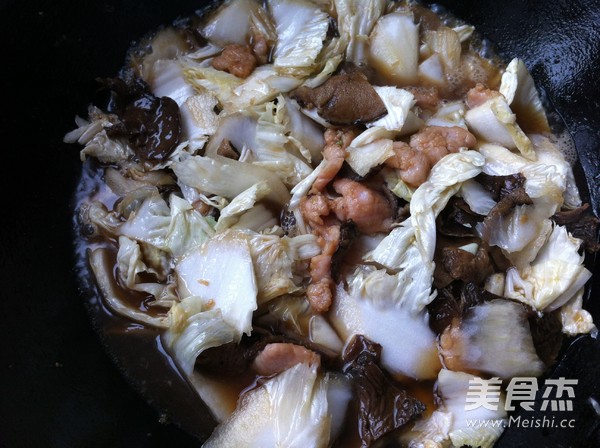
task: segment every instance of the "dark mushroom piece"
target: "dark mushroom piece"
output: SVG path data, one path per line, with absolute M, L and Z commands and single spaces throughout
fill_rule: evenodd
M 358 431 L 361 441 L 361 448 L 367 448 L 386 435 L 419 417 L 425 410 L 425 404 L 413 397 L 398 383 L 389 378 L 379 365 L 382 347 L 361 335 L 355 335 L 348 344 L 343 354 L 344 372 L 350 375 L 357 403 L 358 415 Z
M 311 88 L 303 86 L 291 92 L 291 97 L 297 100 L 299 104 L 309 109 L 316 108 L 320 116 L 332 124 L 337 125 L 348 125 L 371 122 L 385 115 L 387 110 L 383 102 L 364 74 L 358 71 L 335 75 L 316 88 Z
M 588 252 L 596 252 L 600 250 L 600 244 L 598 241 L 598 229 L 600 225 L 600 220 L 592 214 L 589 204 L 586 203 L 576 209 L 557 212 L 552 218 L 556 224 L 565 226 L 570 233 L 575 237 L 583 240 L 583 248 Z
M 122 121 L 106 130 L 110 137 L 125 137 L 137 156 L 142 161 L 158 163 L 167 159 L 175 149 L 180 142 L 182 131 L 179 107 L 175 101 L 168 97 L 158 98 L 151 93 L 147 84 L 138 79 L 129 84 L 120 78 L 109 78 L 100 80 L 105 87 L 113 92 L 112 108 Z

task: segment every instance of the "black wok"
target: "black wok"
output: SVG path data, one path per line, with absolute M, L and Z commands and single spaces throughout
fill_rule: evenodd
M 87 291 L 77 277 L 72 228 L 74 193 L 81 167 L 77 148 L 62 143 L 62 136 L 74 127 L 74 114 L 85 116 L 87 105 L 96 99 L 95 77 L 116 75 L 132 42 L 158 26 L 202 8 L 203 1 L 139 2 L 127 0 L 88 1 L 32 1 L 28 2 L 0 1 L 0 39 L 3 51 L 1 72 L 2 106 L 0 130 L 3 202 L 0 262 L 1 283 L 0 446 L 9 448 L 32 447 L 198 447 L 212 420 L 205 413 L 191 420 L 185 410 L 196 405 L 193 400 L 174 407 L 173 393 L 159 393 L 135 380 L 151 363 L 141 350 L 118 353 L 106 350 L 107 330 L 99 331 L 85 305 Z M 584 196 L 600 214 L 600 82 L 600 0 L 519 1 L 437 1 L 473 25 L 507 58 L 522 57 L 540 88 L 571 133 L 580 158 L 577 173 Z M 497 446 L 600 447 L 600 343 L 586 336 L 570 342 L 551 377 L 578 378 L 571 418 L 575 419 L 575 428 L 509 428 Z M 595 274 L 585 305 L 600 323 L 600 263 L 588 259 Z M 136 375 L 122 369 L 123 365 L 136 365 Z

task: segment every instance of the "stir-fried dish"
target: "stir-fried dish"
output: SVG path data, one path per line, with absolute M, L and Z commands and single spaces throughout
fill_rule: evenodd
M 506 406 L 465 408 L 470 384 L 494 380 L 501 384 L 500 405 L 512 378 L 541 376 L 554 365 L 564 339 L 597 331 L 582 302 L 591 273 L 585 266 L 585 251 L 595 252 L 598 221 L 581 197 L 573 175 L 574 152 L 565 135 L 553 131 L 547 109 L 523 60 L 498 59 L 472 26 L 435 7 L 383 0 L 227 0 L 150 34 L 132 48 L 119 75 L 97 80 L 111 98 L 107 105 L 92 105 L 64 141 L 80 145 L 87 189 L 77 208 L 78 225 L 97 288 L 110 312 L 146 327 L 160 330 L 162 346 L 178 370 L 190 380 L 219 423 L 204 443 L 204 447 L 370 447 L 394 438 L 407 447 L 492 446 L 503 431 L 503 424 L 469 427 L 472 419 L 507 421 Z M 237 400 L 225 400 L 227 385 L 236 385 Z

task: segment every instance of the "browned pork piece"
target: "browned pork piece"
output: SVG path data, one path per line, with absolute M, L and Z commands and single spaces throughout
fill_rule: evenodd
M 358 129 L 351 127 L 347 128 L 331 128 L 326 130 L 324 134 L 325 145 L 323 149 L 323 157 L 325 161 L 325 167 L 313 184 L 310 192 L 313 194 L 320 192 L 336 177 L 343 165 L 346 155 L 346 150 L 352 141 L 359 133 Z
M 340 221 L 346 221 L 350 220 L 355 223 L 359 231 L 366 234 L 370 234 L 388 231 L 393 221 L 394 212 L 390 203 L 383 194 L 360 183 L 349 179 L 342 178 L 337 180 L 333 184 L 334 191 L 342 196 L 332 199 L 329 204 L 331 209 Z
M 468 131 L 458 126 L 449 127 L 437 126 L 428 126 L 411 136 L 409 143 L 401 141 L 394 142 L 393 147 L 395 155 L 386 160 L 386 166 L 399 170 L 401 179 L 408 185 L 415 188 L 426 181 L 432 166 L 449 153 L 458 152 L 460 148 L 473 148 L 477 142 L 475 137 Z
M 290 343 L 272 343 L 265 346 L 263 350 L 259 352 L 252 364 L 252 368 L 260 375 L 269 376 L 280 373 L 300 363 L 306 363 L 312 365 L 320 365 L 320 358 L 318 354 L 302 346 Z
M 413 94 L 414 98 L 416 102 L 415 105 L 423 109 L 435 111 L 438 109 L 441 100 L 438 89 L 434 86 L 430 87 L 418 86 L 411 86 L 403 88 Z
M 257 59 L 253 52 L 252 48 L 248 45 L 230 44 L 225 47 L 221 53 L 213 59 L 211 63 L 214 68 L 218 70 L 225 71 L 240 78 L 247 78 L 254 70 L 258 63 Z
M 449 153 L 453 153 L 458 152 L 460 148 L 471 148 L 475 146 L 477 142 L 475 136 L 463 128 L 458 126 L 447 127 L 441 126 L 428 126 L 410 137 L 410 146 L 415 149 L 425 154 L 432 165 L 436 163 L 443 157 Z
M 317 256 L 312 258 L 310 264 L 311 283 L 307 290 L 307 297 L 313 309 L 319 312 L 326 312 L 331 305 L 334 283 L 331 270 L 333 257 L 339 249 L 342 222 L 352 222 L 358 231 L 368 234 L 390 230 L 394 215 L 394 209 L 383 193 L 374 190 L 358 182 L 343 178 L 335 180 L 344 162 L 346 149 L 358 131 L 354 128 L 332 129 L 325 131 L 325 145 L 323 151 L 325 167 L 313 184 L 309 196 L 303 198 L 300 204 L 300 210 L 312 233 L 318 236 L 322 252 Z M 329 198 L 324 189 L 333 182 L 332 187 L 339 197 Z
M 326 312 L 331 305 L 333 295 L 334 283 L 331 272 L 332 258 L 339 246 L 341 224 L 334 216 L 329 216 L 329 206 L 325 197 L 321 195 L 314 195 L 302 201 L 301 208 L 304 218 L 310 226 L 313 233 L 319 237 L 319 243 L 322 253 L 312 258 L 310 262 L 310 268 L 311 282 L 307 290 L 307 297 L 312 308 L 318 312 Z M 318 214 L 323 211 L 324 215 Z
M 393 142 L 393 149 L 396 154 L 385 161 L 386 165 L 392 168 L 399 170 L 401 179 L 408 185 L 416 188 L 427 180 L 429 173 L 431 169 L 431 165 L 426 155 L 413 148 L 407 143 L 401 141 Z
M 474 87 L 467 92 L 466 99 L 466 105 L 471 109 L 481 105 L 490 99 L 500 96 L 502 95 L 499 91 L 486 88 L 483 84 L 479 83 Z

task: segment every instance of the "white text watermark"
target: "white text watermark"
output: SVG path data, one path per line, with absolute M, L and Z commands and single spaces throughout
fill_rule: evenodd
M 509 427 L 526 428 L 575 428 L 575 419 L 564 418 L 560 419 L 552 416 L 534 417 L 511 416 L 506 419 L 467 419 L 466 421 L 467 427 L 476 429 L 487 428 L 505 428 Z
M 536 393 L 540 390 L 537 377 L 513 377 L 505 388 L 505 395 L 502 390 L 502 379 L 495 377 L 490 379 L 474 378 L 470 380 L 466 398 L 465 410 L 470 411 L 482 408 L 492 411 L 503 409 L 507 411 L 514 411 L 519 407 L 527 411 L 534 411 Z M 545 411 L 573 411 L 574 388 L 578 383 L 578 379 L 568 379 L 562 377 L 555 379 L 546 379 L 542 389 L 541 402 L 538 410 Z

